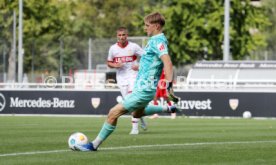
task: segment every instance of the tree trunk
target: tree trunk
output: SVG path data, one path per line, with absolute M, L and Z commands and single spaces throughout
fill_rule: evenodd
M 16 63 L 15 52 L 11 49 L 10 49 L 9 53 L 9 57 L 8 72 L 8 82 L 15 82 L 16 80 Z

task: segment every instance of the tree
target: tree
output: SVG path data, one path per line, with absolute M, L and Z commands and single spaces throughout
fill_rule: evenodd
M 214 1 L 207 1 L 203 0 L 195 1 L 179 0 L 181 1 L 173 1 L 168 5 L 170 6 L 165 12 L 167 19 L 168 23 L 165 30 L 168 36 L 169 44 L 170 42 L 171 53 L 176 64 L 187 63 L 193 63 L 198 60 L 207 59 L 218 59 L 222 51 L 221 47 L 222 43 L 223 26 L 222 22 L 223 14 L 223 10 L 220 6 L 221 4 Z
M 115 37 L 116 33 L 116 29 L 120 26 L 124 26 L 128 27 L 131 35 L 135 33 L 135 26 L 131 23 L 133 18 L 135 19 L 134 15 L 142 8 L 142 4 L 140 0 L 127 1 L 110 0 L 106 1 L 94 0 L 66 1 L 46 0 L 37 1 L 32 0 L 24 1 L 23 23 L 24 25 L 23 33 L 24 39 L 24 72 L 30 72 L 33 68 L 37 71 L 43 71 L 45 70 L 57 73 L 60 66 L 59 60 L 62 55 L 63 69 L 67 74 L 70 68 L 85 69 L 85 65 L 87 60 L 87 55 L 88 39 L 91 38 Z M 18 11 L 18 1 L 13 1 L 5 0 L 0 2 L 0 9 L 1 13 L 0 22 L 0 37 L 5 41 L 7 41 L 6 45 L 10 45 L 11 45 L 12 35 L 11 31 L 12 25 L 12 11 L 14 10 Z M 138 7 L 138 10 L 131 10 Z M 9 49 L 11 53 L 11 47 L 9 46 Z
M 24 1 L 24 45 L 25 49 L 24 68 L 26 72 L 30 71 L 30 66 L 33 61 L 37 70 L 57 71 L 59 67 L 59 58 L 61 55 L 60 48 L 60 44 L 64 37 L 70 34 L 70 29 L 69 29 L 71 21 L 70 19 L 71 13 L 71 8 L 75 4 L 64 1 L 62 2 L 58 2 L 54 0 L 46 1 L 48 0 L 37 1 L 33 0 Z M 72 59 L 73 62 L 75 58 L 71 55 Z M 35 53 L 35 60 L 34 58 L 32 54 Z
M 115 38 L 116 30 L 119 26 L 126 26 L 129 30 L 129 35 L 145 35 L 143 28 L 143 16 L 157 10 L 166 16 L 166 25 L 164 30 L 169 41 L 170 52 L 176 65 L 180 65 L 186 63 L 193 63 L 198 60 L 218 60 L 222 59 L 224 7 L 223 0 L 199 0 L 195 1 L 185 0 L 108 0 L 104 1 L 100 0 L 84 0 L 72 1 L 62 0 L 58 1 L 54 0 L 29 0 L 24 2 L 23 28 L 24 44 L 24 72 L 29 72 L 34 69 L 39 72 L 46 70 L 57 74 L 60 67 L 60 58 L 63 62 L 62 67 L 63 72 L 67 74 L 70 68 L 77 69 L 85 69 L 87 60 L 87 50 L 89 38 L 95 39 L 106 38 Z M 264 16 L 264 7 L 257 7 L 250 5 L 250 0 L 231 0 L 231 26 L 230 30 L 231 36 L 230 40 L 232 56 L 234 60 L 243 59 L 250 56 L 252 52 L 266 46 L 265 38 L 262 32 L 264 28 L 268 25 L 268 19 Z M 13 10 L 18 11 L 18 1 L 2 0 L 0 3 L 0 49 L 7 48 L 7 52 L 11 55 L 12 34 L 12 19 Z
M 16 59 L 13 58 L 12 54 L 17 52 L 12 51 L 12 43 L 13 35 L 12 37 L 13 31 L 13 9 L 17 4 L 14 2 L 10 2 L 7 0 L 2 0 L 4 1 L 0 1 L 0 41 L 1 49 L 8 54 L 9 59 L 8 72 L 8 81 L 14 81 L 15 79 L 15 67 Z M 5 66 L 1 66 L 5 69 L 3 70 L 6 70 Z M 7 61 L 3 61 L 4 64 Z
M 276 15 L 276 1 L 274 0 L 267 0 L 263 2 L 264 8 L 265 8 L 265 12 L 269 19 L 271 23 L 266 29 L 266 33 L 265 33 L 267 40 L 267 45 L 266 49 L 271 53 L 271 59 L 276 59 L 276 53 L 275 55 L 276 49 Z
M 35 66 L 51 70 L 56 69 L 58 65 L 55 59 L 58 54 L 59 46 L 55 44 L 62 36 L 69 33 L 67 29 L 69 21 L 69 17 L 65 17 L 68 13 L 68 4 L 59 2 L 53 0 L 49 1 L 44 0 L 38 1 L 33 0 L 24 1 L 23 10 L 24 11 L 23 18 L 23 23 L 24 27 L 23 32 L 24 46 L 24 72 L 29 72 L 31 69 L 31 64 L 35 59 Z M 12 28 L 13 16 L 12 12 L 16 10 L 17 14 L 16 19 L 18 16 L 18 1 L 10 1 L 6 0 L 0 2 L 0 9 L 2 17 L 0 17 L 0 38 L 5 41 L 8 46 L 8 50 L 10 57 L 11 55 L 12 49 L 11 45 L 12 41 Z M 34 51 L 37 55 L 33 56 L 32 55 Z M 9 72 L 14 72 L 9 69 Z M 38 48 L 35 50 L 33 49 Z
M 174 63 L 178 65 L 185 63 L 193 63 L 198 60 L 221 60 L 223 56 L 223 38 L 224 6 L 224 1 L 218 0 L 208 1 L 210 0 L 199 0 L 195 1 L 185 0 L 167 0 L 162 3 L 157 10 L 154 6 L 155 11 L 161 11 L 165 15 L 167 23 L 165 27 L 165 32 L 167 35 L 169 41 L 170 53 L 173 57 Z M 233 59 L 237 60 L 241 60 L 250 55 L 251 52 L 261 47 L 265 47 L 265 39 L 261 33 L 264 27 L 268 25 L 268 21 L 265 15 L 262 7 L 256 7 L 250 4 L 250 0 L 231 0 L 231 11 L 230 15 L 231 19 L 230 30 L 230 47 Z M 249 33 L 253 29 L 258 29 L 258 33 Z
M 232 16 L 231 23 L 231 50 L 232 56 L 234 60 L 241 60 L 252 55 L 252 52 L 266 47 L 266 39 L 264 33 L 265 29 L 269 24 L 269 20 L 268 20 L 263 7 L 260 7 L 252 5 L 250 0 L 242 0 L 244 1 L 236 0 L 232 0 L 231 7 L 231 18 Z

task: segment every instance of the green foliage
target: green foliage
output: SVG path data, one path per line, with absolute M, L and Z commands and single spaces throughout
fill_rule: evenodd
M 264 9 L 261 7 L 257 7 L 250 4 L 250 0 L 242 0 L 244 1 L 236 0 L 232 0 L 231 7 L 231 44 L 231 50 L 233 59 L 240 60 L 244 59 L 244 57 L 249 56 L 251 52 L 266 46 L 265 38 L 263 34 L 265 28 L 269 23 L 267 17 L 264 13 Z
M 30 0 L 28 1 L 24 1 L 24 47 L 26 47 L 24 62 L 24 70 L 28 72 L 30 69 L 31 63 L 34 62 L 36 71 L 37 70 L 57 71 L 59 67 L 59 58 L 61 55 L 61 48 L 60 44 L 64 39 L 64 37 L 71 34 L 71 29 L 69 28 L 72 23 L 71 19 L 71 9 L 74 5 L 74 3 L 64 2 L 60 2 L 52 0 L 50 1 L 40 1 Z M 77 61 L 72 54 L 65 54 L 63 55 L 71 57 L 70 61 L 64 60 L 65 64 L 72 61 Z M 31 58 L 33 53 L 35 53 L 35 59 Z M 74 50 L 68 49 L 69 52 Z
M 23 19 L 24 35 L 24 72 L 30 72 L 33 62 L 35 71 L 41 71 L 46 70 L 52 72 L 58 73 L 59 65 L 59 60 L 62 53 L 63 60 L 63 67 L 64 73 L 68 73 L 69 68 L 76 69 L 86 69 L 87 55 L 88 39 L 107 38 L 115 37 L 115 31 L 120 26 L 126 26 L 129 30 L 130 36 L 141 36 L 145 35 L 143 28 L 143 16 L 157 10 L 166 16 L 166 25 L 164 31 L 168 38 L 169 42 L 170 52 L 176 65 L 180 65 L 186 63 L 193 63 L 198 60 L 222 60 L 223 36 L 224 6 L 223 0 L 198 0 L 194 1 L 188 0 L 108 0 L 104 1 L 98 0 L 60 1 L 52 0 L 29 0 L 24 2 L 24 12 Z M 250 5 L 250 0 L 231 0 L 231 26 L 230 30 L 231 36 L 231 51 L 233 59 L 240 60 L 250 56 L 252 52 L 266 46 L 265 37 L 262 32 L 269 24 L 268 18 L 265 15 L 266 10 L 262 7 L 257 7 Z M 12 35 L 13 9 L 17 12 L 18 19 L 18 1 L 0 0 L 0 39 L 11 52 Z M 273 37 L 269 41 L 269 47 L 274 47 Z M 266 13 L 274 12 L 272 9 Z M 271 16 L 270 20 L 274 21 Z
M 267 39 L 267 49 L 274 52 L 276 51 L 276 28 L 275 30 L 276 22 L 276 1 L 274 0 L 266 0 L 263 5 L 264 5 L 266 15 L 267 15 L 271 23 L 266 29 L 266 34 L 265 32 Z
M 167 23 L 165 31 L 169 41 L 171 53 L 175 64 L 192 63 L 198 60 L 221 60 L 223 55 L 223 51 L 224 11 L 224 1 L 216 0 L 211 1 L 207 0 L 190 1 L 188 0 L 173 0 L 171 1 L 165 1 L 160 10 L 165 15 Z M 230 15 L 231 19 L 230 28 L 230 47 L 233 59 L 237 60 L 241 60 L 250 55 L 251 52 L 266 45 L 264 37 L 261 32 L 269 23 L 269 22 L 265 15 L 262 7 L 256 7 L 250 4 L 250 0 L 231 0 L 231 10 Z M 253 29 L 258 29 L 254 34 L 249 32 Z
M 10 0 L 1 0 L 0 3 L 0 39 L 2 44 L 5 43 L 6 45 L 7 46 L 11 44 L 12 38 L 12 31 L 13 15 L 13 11 L 15 6 L 17 6 L 17 4 L 15 1 L 11 2 L 8 1 Z
M 69 68 L 76 69 L 85 69 L 86 67 L 82 65 L 87 62 L 87 55 L 88 39 L 91 38 L 115 37 L 116 33 L 116 29 L 120 26 L 127 26 L 131 35 L 137 34 L 137 27 L 132 22 L 137 18 L 134 16 L 141 12 L 143 0 L 135 0 L 129 1 L 125 0 L 121 1 L 115 0 L 104 1 L 92 0 L 68 1 L 44 0 L 39 1 L 30 0 L 24 1 L 23 10 L 23 18 L 24 54 L 24 72 L 29 72 L 33 62 L 35 71 L 48 71 L 57 73 L 59 68 L 59 62 L 60 56 L 63 56 L 63 71 L 68 74 Z M 17 19 L 18 17 L 18 2 L 16 1 L 10 2 L 8 0 L 0 2 L 0 10 L 1 14 L 0 21 L 0 38 L 5 41 L 9 42 L 5 45 L 11 45 L 12 39 L 12 14 L 13 10 L 17 11 Z M 61 43 L 65 44 L 61 53 Z
M 169 3 L 170 7 L 164 11 L 167 19 L 167 23 L 165 31 L 168 37 L 170 45 L 171 51 L 171 55 L 175 57 L 173 61 L 177 64 L 186 63 L 192 63 L 197 60 L 204 59 L 210 59 L 217 58 L 218 54 L 221 50 L 221 45 L 216 41 L 221 41 L 222 37 L 222 18 L 223 10 L 218 6 L 221 5 L 212 1 L 208 1 L 202 0 L 194 2 L 183 0 L 179 1 L 173 1 Z M 211 53 L 214 56 L 210 56 Z

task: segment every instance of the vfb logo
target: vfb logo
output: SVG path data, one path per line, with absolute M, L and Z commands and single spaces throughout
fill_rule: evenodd
M 3 94 L 1 92 L 0 95 L 0 112 L 4 109 L 6 104 L 6 100 Z

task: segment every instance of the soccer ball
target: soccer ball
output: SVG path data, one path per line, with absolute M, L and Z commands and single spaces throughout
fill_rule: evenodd
M 252 115 L 250 111 L 245 111 L 243 114 L 243 118 L 246 118 L 247 119 L 252 117 Z
M 73 133 L 72 136 L 71 134 L 68 140 L 68 144 L 70 149 L 75 150 L 76 150 L 75 146 L 77 145 L 81 145 L 88 144 L 89 141 L 86 135 L 80 132 L 75 132 L 77 133 Z

